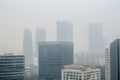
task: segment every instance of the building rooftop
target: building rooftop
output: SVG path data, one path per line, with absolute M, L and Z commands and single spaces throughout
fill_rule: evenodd
M 45 44 L 50 45 L 56 45 L 60 44 L 69 45 L 73 45 L 73 42 L 63 41 L 40 41 L 39 44 L 42 45 L 47 45 Z
M 0 56 L 25 56 L 23 54 L 19 54 L 13 53 L 3 53 L 5 54 L 0 54 Z
M 89 65 L 84 65 L 76 64 L 72 64 L 70 65 L 64 66 L 64 69 L 71 69 L 80 70 L 84 71 L 90 69 L 98 69 L 98 67 L 97 66 Z

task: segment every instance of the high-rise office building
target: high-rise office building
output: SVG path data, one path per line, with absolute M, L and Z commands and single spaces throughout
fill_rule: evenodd
M 103 54 L 104 52 L 104 46 L 103 35 L 103 31 L 102 27 L 103 25 L 99 23 L 92 23 L 91 25 L 90 23 L 89 30 L 89 48 L 91 53 L 94 54 Z
M 111 76 L 111 80 L 120 80 L 120 39 L 117 39 L 111 43 L 110 48 L 110 64 Z
M 61 70 L 63 67 L 63 66 L 71 64 L 73 64 L 73 43 L 71 42 L 40 42 L 39 45 L 39 80 L 61 80 Z
M 33 63 L 33 51 L 32 38 L 32 34 L 30 30 L 28 29 L 24 29 L 24 35 L 23 48 L 23 53 L 25 56 L 25 60 L 26 66 L 32 65 Z
M 110 51 L 107 47 L 105 50 L 105 80 L 110 80 Z
M 25 68 L 29 67 L 30 68 L 29 72 L 29 76 L 30 80 L 34 80 L 31 78 L 33 78 L 32 74 L 33 76 L 33 62 L 34 58 L 33 51 L 32 38 L 32 34 L 31 30 L 27 29 L 24 29 L 24 35 L 23 48 L 23 53 L 25 56 Z
M 36 33 L 35 36 L 36 36 L 35 40 L 36 38 L 35 43 L 35 57 L 39 58 L 38 57 L 38 42 L 42 41 L 46 41 L 46 30 L 44 29 L 36 29 Z
M 35 73 L 38 74 L 38 50 L 39 42 L 44 41 L 46 41 L 46 29 L 38 29 L 37 27 L 35 34 L 36 32 L 35 37 L 35 55 L 34 56 L 36 60 L 35 63 L 36 61 L 36 65 L 33 67 L 36 67 L 34 70 Z
M 25 80 L 25 59 L 23 55 L 18 55 L 8 54 L 6 55 L 0 55 L 0 80 Z
M 84 65 L 72 64 L 73 65 L 68 65 L 63 68 L 65 69 L 62 69 L 62 77 L 61 75 L 62 79 L 60 80 L 101 80 L 101 77 L 100 68 L 95 67 L 97 66 Z
M 65 21 L 58 21 L 57 24 L 57 41 L 64 41 L 73 42 L 73 24 L 69 22 Z

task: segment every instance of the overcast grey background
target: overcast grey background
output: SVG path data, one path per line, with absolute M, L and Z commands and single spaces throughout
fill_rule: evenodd
M 116 38 L 119 38 L 120 36 L 120 0 L 0 0 L 0 47 L 2 47 L 2 48 L 1 52 L 3 49 L 8 51 L 9 52 L 22 52 L 23 38 L 23 31 L 24 27 L 30 28 L 34 33 L 35 28 L 46 28 L 47 30 L 47 40 L 49 41 L 56 40 L 56 21 L 61 20 L 66 20 L 72 22 L 74 26 L 74 37 L 75 47 L 76 51 L 78 49 L 81 51 L 88 51 L 89 49 L 88 28 L 90 23 L 96 22 L 99 23 L 103 23 L 104 35 L 104 39 L 106 44 L 108 44 Z M 33 39 L 34 41 L 34 36 Z

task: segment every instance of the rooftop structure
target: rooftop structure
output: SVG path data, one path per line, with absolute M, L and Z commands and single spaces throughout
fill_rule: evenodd
M 97 68 L 97 66 L 86 65 L 72 64 L 73 65 L 64 66 L 64 69 L 62 71 L 62 80 L 100 80 L 101 79 L 100 70 L 101 69 Z

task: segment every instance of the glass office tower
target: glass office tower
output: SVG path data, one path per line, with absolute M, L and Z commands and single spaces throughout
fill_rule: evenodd
M 63 67 L 63 66 L 71 64 L 73 64 L 73 43 L 71 42 L 40 42 L 39 45 L 39 80 L 61 80 L 61 71 Z
M 111 72 L 111 80 L 120 80 L 120 39 L 117 39 L 111 43 L 110 48 L 110 66 L 111 70 L 110 68 Z

